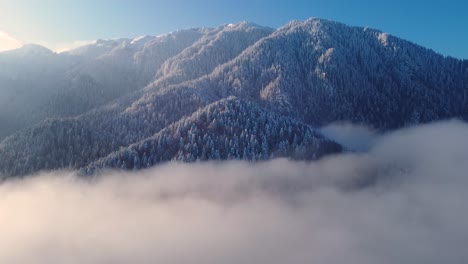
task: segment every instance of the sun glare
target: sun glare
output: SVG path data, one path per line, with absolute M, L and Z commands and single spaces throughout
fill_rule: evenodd
M 22 46 L 21 42 L 8 34 L 8 33 L 1 31 L 0 32 L 0 51 L 4 51 L 18 48 Z

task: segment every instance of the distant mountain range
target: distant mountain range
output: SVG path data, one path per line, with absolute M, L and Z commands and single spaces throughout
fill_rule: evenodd
M 17 50 L 0 53 L 0 174 L 4 177 L 29 174 L 42 170 L 70 168 L 89 173 L 100 168 L 141 169 L 166 161 L 224 160 L 229 159 L 264 160 L 276 157 L 287 157 L 297 159 L 316 159 L 328 154 L 342 151 L 342 147 L 317 131 L 321 126 L 338 121 L 348 121 L 372 126 L 382 131 L 449 118 L 468 119 L 468 61 L 445 57 L 427 49 L 377 30 L 350 26 L 327 20 L 313 18 L 305 21 L 293 21 L 277 30 L 246 22 L 217 27 L 183 30 L 157 37 L 145 36 L 134 39 L 103 40 L 63 53 L 58 54 L 37 45 L 27 45 Z

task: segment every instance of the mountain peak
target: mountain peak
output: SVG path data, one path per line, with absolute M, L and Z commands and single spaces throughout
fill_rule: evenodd
M 147 35 L 142 35 L 144 36 L 140 36 L 133 39 L 130 43 L 130 44 L 135 45 L 143 45 L 147 42 L 154 38 L 153 36 Z
M 19 48 L 15 50 L 10 51 L 10 53 L 19 56 L 40 56 L 56 54 L 53 51 L 43 46 L 36 44 L 31 44 L 33 43 L 29 44 L 26 44 Z
M 288 23 L 279 29 L 282 30 L 293 30 L 301 28 L 313 28 L 317 30 L 318 29 L 330 27 L 335 26 L 344 26 L 346 25 L 335 21 L 334 21 L 326 19 L 312 17 L 308 19 L 303 21 L 301 20 L 293 20 Z
M 230 30 L 239 30 L 258 29 L 268 29 L 268 30 L 272 29 L 272 28 L 260 25 L 252 22 L 246 21 L 241 21 L 241 22 L 233 24 L 233 23 L 224 25 L 224 28 Z

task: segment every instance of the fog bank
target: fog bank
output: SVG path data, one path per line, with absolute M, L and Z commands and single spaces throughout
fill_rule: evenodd
M 99 178 L 83 179 L 70 172 L 49 172 L 22 180 L 9 181 L 0 185 L 0 263 L 36 263 L 40 264 L 87 263 L 215 263 L 220 264 L 249 263 L 290 264 L 317 263 L 389 263 L 464 263 L 468 261 L 468 203 L 468 138 L 468 124 L 456 121 L 449 121 L 402 130 L 373 138 L 369 152 L 333 156 L 311 163 L 277 160 L 255 164 L 238 162 L 187 164 L 168 164 L 137 173 L 106 172 Z

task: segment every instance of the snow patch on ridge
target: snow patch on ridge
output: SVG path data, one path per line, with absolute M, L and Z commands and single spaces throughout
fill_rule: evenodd
M 388 40 L 389 36 L 389 34 L 387 33 L 381 33 L 378 35 L 378 39 L 383 46 L 388 46 L 389 44 Z

